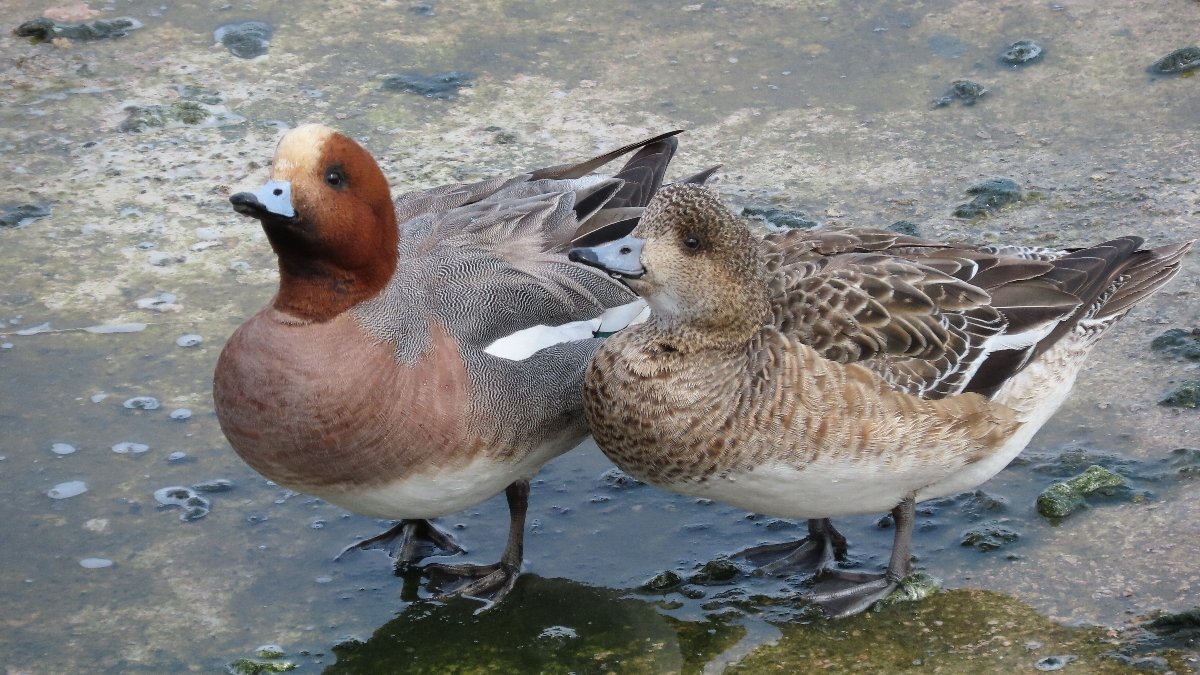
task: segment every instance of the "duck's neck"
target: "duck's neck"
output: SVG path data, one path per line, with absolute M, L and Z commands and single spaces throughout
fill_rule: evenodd
M 324 322 L 377 295 L 386 287 L 394 275 L 398 264 L 397 231 L 393 213 L 387 227 L 381 229 L 374 242 L 357 242 L 356 250 L 341 255 L 331 252 L 314 253 L 289 247 L 288 242 L 271 241 L 279 258 L 279 290 L 273 302 L 275 308 L 305 322 Z
M 761 331 L 765 323 L 769 322 L 769 310 L 764 289 L 761 297 L 748 297 L 740 304 L 727 306 L 725 311 L 709 316 L 684 318 L 654 315 L 653 310 L 645 328 L 645 336 L 663 351 L 670 351 L 685 354 L 700 352 L 719 352 L 731 355 L 744 353 L 746 347 Z

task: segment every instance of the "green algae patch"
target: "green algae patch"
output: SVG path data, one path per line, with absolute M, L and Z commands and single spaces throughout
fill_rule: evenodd
M 462 601 L 439 604 L 414 604 L 363 642 L 348 642 L 333 648 L 337 661 L 324 672 L 328 674 L 402 672 L 407 674 L 564 673 L 700 673 L 708 662 L 744 638 L 747 629 L 715 620 L 685 621 L 662 614 L 654 605 L 626 597 L 626 591 L 597 588 L 562 579 L 545 579 L 523 574 L 507 601 L 490 610 L 476 613 L 479 604 Z
M 273 673 L 281 673 L 293 671 L 298 667 L 295 663 L 287 661 L 279 661 L 260 659 L 241 658 L 229 663 L 227 670 L 235 675 L 263 675 Z
M 896 589 L 884 599 L 876 603 L 875 608 L 880 609 L 900 604 L 919 602 L 935 594 L 940 588 L 939 582 L 931 576 L 923 573 L 914 573 L 901 580 Z
M 967 194 L 974 196 L 970 202 L 960 205 L 954 210 L 954 215 L 959 218 L 970 219 L 991 215 L 1005 207 L 1023 200 L 1025 196 L 1017 183 L 1011 179 L 1005 178 L 993 178 L 967 188 Z
M 1047 657 L 1066 654 L 1077 657 L 1068 667 L 1070 672 L 1104 675 L 1130 672 L 1127 665 L 1104 655 L 1111 652 L 1118 641 L 1102 628 L 1069 628 L 1052 622 L 1027 605 L 1000 593 L 976 590 L 955 590 L 932 595 L 922 603 L 904 603 L 836 622 L 815 621 L 811 623 L 780 625 L 782 636 L 776 644 L 758 648 L 725 672 L 729 673 L 852 672 L 898 673 L 903 672 L 997 674 L 1035 671 L 1034 664 Z M 1183 661 L 1173 653 L 1167 655 L 1168 661 L 1178 669 Z
M 1125 486 L 1126 482 L 1122 476 L 1098 465 L 1092 465 L 1081 474 L 1066 481 L 1054 483 L 1037 498 L 1037 509 L 1040 514 L 1053 520 L 1065 518 L 1086 505 L 1086 498 L 1094 494 L 1109 492 Z
M 1157 403 L 1161 406 L 1195 409 L 1200 406 L 1200 380 L 1188 380 L 1183 383 L 1164 398 Z

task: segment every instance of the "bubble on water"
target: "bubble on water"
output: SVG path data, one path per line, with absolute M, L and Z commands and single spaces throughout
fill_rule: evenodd
M 68 443 L 53 443 L 50 450 L 57 455 L 68 455 L 76 452 L 76 448 Z
M 175 505 L 182 506 L 187 500 L 195 495 L 193 491 L 189 488 L 181 486 L 171 486 L 158 489 L 154 494 L 156 501 L 163 505 Z
M 128 409 L 156 410 L 161 406 L 156 398 L 148 396 L 138 396 L 126 400 L 123 405 Z
M 9 342 L 2 342 L 4 343 L 0 343 L 0 348 L 5 349 L 12 349 L 14 346 L 14 344 Z
M 87 492 L 86 484 L 81 480 L 63 482 L 50 489 L 46 494 L 53 499 L 65 499 L 77 496 Z
M 79 561 L 81 566 L 88 569 L 96 569 L 105 568 L 113 566 L 113 561 L 109 559 L 103 558 L 89 557 L 91 558 L 85 558 Z
M 108 396 L 108 394 L 101 392 L 91 395 L 90 399 L 93 403 L 97 403 L 105 400 Z
M 199 492 L 215 493 L 226 492 L 234 488 L 234 483 L 229 479 L 217 478 L 193 484 L 192 488 Z
M 182 451 L 176 451 L 171 453 L 167 456 L 167 460 L 171 462 L 177 462 L 186 458 L 187 458 L 187 453 Z
M 192 412 L 186 408 L 180 408 L 172 411 L 168 416 L 173 420 L 183 421 L 192 418 Z
M 125 441 L 117 443 L 112 446 L 112 452 L 119 454 L 140 454 L 148 451 L 150 447 L 146 444 L 129 441 Z
M 107 324 L 85 327 L 83 330 L 89 333 L 98 334 L 114 334 L 131 333 L 143 331 L 147 327 L 147 323 L 134 322 L 132 323 Z
M 181 336 L 176 340 L 176 344 L 181 347 L 194 347 L 200 345 L 203 341 L 202 336 L 195 334 L 186 334 Z
M 181 486 L 169 486 L 155 491 L 154 497 L 162 506 L 179 506 L 185 509 L 184 513 L 180 516 L 180 520 L 187 522 L 203 518 L 211 511 L 211 502 L 207 499 L 196 494 L 192 489 Z
M 565 641 L 579 637 L 577 631 L 572 628 L 565 626 L 557 625 L 545 628 L 538 636 L 539 639 L 555 641 Z
M 318 519 L 310 522 L 310 528 L 315 529 L 321 529 L 325 527 L 326 523 L 324 520 Z
M 161 312 L 172 311 L 176 311 L 180 309 L 179 305 L 175 304 L 177 297 L 175 294 L 164 292 L 155 296 L 139 299 L 135 302 L 135 306 L 139 309 L 148 309 Z
M 327 575 L 323 575 L 315 578 L 316 583 L 322 584 L 331 583 L 333 580 L 332 576 Z

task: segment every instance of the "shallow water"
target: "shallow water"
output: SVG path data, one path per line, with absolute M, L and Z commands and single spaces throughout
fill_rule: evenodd
M 614 489 L 602 478 L 610 466 L 590 442 L 547 466 L 533 487 L 525 575 L 502 612 L 472 616 L 470 606 L 414 603 L 417 581 L 393 576 L 383 554 L 359 554 L 335 565 L 332 555 L 380 524 L 271 485 L 240 463 L 219 434 L 209 392 L 213 364 L 227 335 L 273 293 L 274 260 L 257 224 L 232 214 L 227 195 L 263 180 L 279 126 L 318 120 L 350 131 L 377 154 L 396 187 L 423 186 L 559 162 L 670 128 L 684 128 L 677 176 L 722 162 L 716 186 L 732 203 L 802 210 L 824 223 L 884 226 L 906 218 L 926 235 L 1074 246 L 1129 231 L 1158 243 L 1196 236 L 1200 228 L 1200 166 L 1193 139 L 1200 112 L 1196 77 L 1153 77 L 1145 69 L 1156 57 L 1195 42 L 1196 2 L 992 3 L 755 2 L 720 4 L 431 2 L 432 16 L 411 3 L 94 3 L 103 18 L 131 15 L 145 26 L 117 40 L 35 45 L 6 31 L 49 5 L 19 0 L 6 4 L 0 50 L 0 203 L 50 203 L 52 215 L 0 231 L 0 595 L 0 652 L 9 672 L 208 672 L 276 643 L 306 671 L 371 672 L 389 668 L 603 672 L 690 672 L 776 657 L 758 647 L 779 638 L 820 646 L 826 669 L 897 669 L 885 638 L 915 621 L 928 621 L 941 653 L 961 654 L 979 671 L 1009 672 L 1013 662 L 972 649 L 977 636 L 948 630 L 955 616 L 1039 635 L 1048 623 L 1116 627 L 1157 610 L 1180 611 L 1200 604 L 1200 483 L 1183 476 L 1140 481 L 1146 499 L 1105 502 L 1052 526 L 1034 512 L 1033 499 L 1057 477 L 1015 465 L 980 488 L 1008 501 L 1001 515 L 1022 538 L 997 552 L 959 546 L 971 517 L 955 506 L 922 515 L 915 544 L 920 567 L 953 589 L 999 590 L 1003 596 L 963 592 L 831 627 L 811 619 L 795 599 L 799 583 L 736 577 L 732 583 L 649 596 L 632 590 L 662 570 L 688 575 L 707 561 L 757 543 L 801 536 L 801 526 L 639 487 Z M 1141 463 L 1150 476 L 1174 448 L 1196 447 L 1197 412 L 1155 406 L 1174 381 L 1198 378 L 1196 364 L 1149 353 L 1148 340 L 1168 328 L 1200 326 L 1200 263 L 1194 253 L 1170 287 L 1123 322 L 1098 348 L 1072 399 L 1032 442 L 1029 454 L 1052 456 L 1075 446 Z M 479 563 L 496 559 L 508 520 L 501 497 L 445 520 Z M 985 220 L 965 221 L 950 216 L 970 185 L 992 176 L 1012 177 L 1032 198 Z M 223 123 L 121 132 L 127 106 L 169 105 L 184 98 L 201 101 Z M 450 101 L 379 89 L 382 75 L 408 71 L 474 73 L 474 83 Z M 202 519 L 182 521 L 183 508 L 158 506 L 154 491 L 221 478 L 234 482 Z M 267 56 L 240 60 L 211 38 L 220 23 L 263 20 L 275 25 Z M 856 562 L 868 568 L 885 563 L 892 532 L 865 517 L 840 521 Z M 930 107 L 958 77 L 979 81 L 990 90 L 975 106 Z M 1015 70 L 996 61 L 1009 42 L 1032 37 L 1047 49 L 1041 62 Z M 1013 658 L 1023 667 L 1093 635 L 1081 628 Z M 47 493 L 68 481 L 83 481 L 88 491 L 60 500 Z M 138 322 L 137 332 L 86 332 L 70 329 Z M 157 398 L 157 410 L 124 407 L 139 395 Z M 146 452 L 113 452 L 120 443 L 145 443 Z

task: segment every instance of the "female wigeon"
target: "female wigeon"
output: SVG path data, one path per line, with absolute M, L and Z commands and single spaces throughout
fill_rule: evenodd
M 402 194 L 394 202 L 386 179 L 370 153 L 348 137 L 324 126 L 304 125 L 287 132 L 278 144 L 269 180 L 260 190 L 231 196 L 235 211 L 259 219 L 278 258 L 279 288 L 271 302 L 232 334 L 215 368 L 214 397 L 221 428 L 235 451 L 254 469 L 279 484 L 372 517 L 404 519 L 394 528 L 357 546 L 386 546 L 401 565 L 440 551 L 453 554 L 463 549 L 425 519 L 459 511 L 506 491 L 511 519 L 507 548 L 496 565 L 428 565 L 427 570 L 471 581 L 454 592 L 495 602 L 510 590 L 520 569 L 530 476 L 549 460 L 578 444 L 587 435 L 581 400 L 582 374 L 602 341 L 592 335 L 636 316 L 635 295 L 605 272 L 567 260 L 566 250 L 582 234 L 599 241 L 609 232 L 627 233 L 661 181 L 676 147 L 675 132 L 638 142 L 590 160 L 464 185 L 452 185 Z M 591 175 L 603 163 L 638 151 L 615 177 Z
M 585 375 L 585 409 L 595 439 L 610 459 L 633 476 L 675 492 L 718 500 L 774 516 L 813 519 L 808 551 L 825 554 L 844 542 L 823 518 L 890 510 L 896 523 L 892 556 L 883 575 L 822 568 L 810 597 L 831 616 L 853 615 L 885 596 L 909 573 L 914 502 L 961 492 L 982 483 L 1008 464 L 1065 399 L 1092 345 L 1113 324 L 1172 278 L 1191 242 L 1142 251 L 1140 238 L 1129 236 L 1074 251 L 940 243 L 876 230 L 791 231 L 770 234 L 760 241 L 704 187 L 670 185 L 653 198 L 632 235 L 604 245 L 574 249 L 570 256 L 619 276 L 651 306 L 650 320 L 608 339 Z

